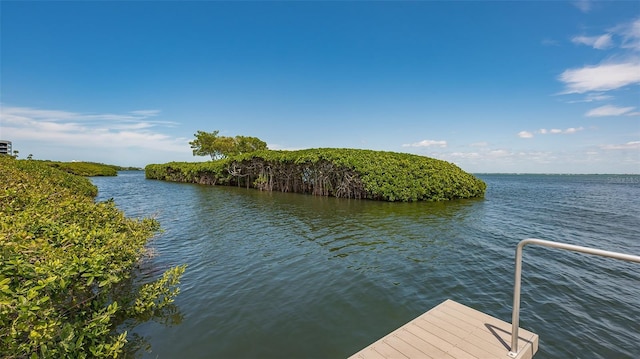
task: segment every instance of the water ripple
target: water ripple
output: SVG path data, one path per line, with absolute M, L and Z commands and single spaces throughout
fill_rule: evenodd
M 389 203 L 336 199 L 231 188 L 148 181 L 139 173 L 124 172 L 118 178 L 95 178 L 102 201 L 111 197 L 128 215 L 138 217 L 156 215 L 165 231 L 151 242 L 155 255 L 148 263 L 148 278 L 159 275 L 164 268 L 183 263 L 189 264 L 176 302 L 185 320 L 174 328 L 148 322 L 135 330 L 150 341 L 152 350 L 140 356 L 152 358 L 345 357 L 449 297 L 510 322 L 514 249 L 520 239 L 532 237 L 640 254 L 640 176 L 596 176 L 482 175 L 489 186 L 486 199 L 431 203 Z M 635 358 L 640 351 L 640 272 L 635 264 L 543 248 L 527 247 L 524 253 L 521 325 L 541 335 L 541 346 L 536 358 Z

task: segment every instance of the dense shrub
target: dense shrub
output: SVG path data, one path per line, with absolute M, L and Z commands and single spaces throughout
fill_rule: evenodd
M 43 357 L 48 358 L 116 357 L 121 354 L 126 340 L 126 332 L 118 330 L 118 325 L 125 321 L 145 318 L 167 306 L 178 292 L 177 285 L 185 267 L 170 268 L 157 281 L 143 285 L 132 285 L 131 276 L 133 267 L 144 253 L 146 241 L 158 230 L 158 223 L 151 219 L 134 220 L 126 218 L 111 201 L 94 203 L 96 188 L 86 179 L 60 171 L 40 161 L 14 159 L 8 156 L 0 156 L 0 353 L 7 358 Z
M 52 167 L 57 168 L 66 172 L 82 176 L 117 176 L 118 166 L 104 164 L 100 163 L 88 162 L 63 162 L 45 161 L 45 163 Z
M 147 178 L 183 182 L 244 186 L 271 191 L 306 193 L 315 195 L 395 201 L 436 201 L 460 198 L 483 197 L 487 185 L 479 179 L 448 162 L 411 154 L 379 151 L 348 149 L 309 149 L 297 151 L 262 151 L 229 157 L 221 160 L 197 163 L 174 162 L 148 165 L 145 169 Z

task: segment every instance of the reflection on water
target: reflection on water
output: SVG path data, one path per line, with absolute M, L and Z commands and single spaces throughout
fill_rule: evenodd
M 481 175 L 489 186 L 485 199 L 432 203 L 391 203 L 329 198 L 224 187 L 214 187 L 145 180 L 142 173 L 123 172 L 118 178 L 95 178 L 102 199 L 114 197 L 116 204 L 132 216 L 156 215 L 165 231 L 151 243 L 157 255 L 150 262 L 158 270 L 184 263 L 189 264 L 181 285 L 182 291 L 175 303 L 184 317 L 180 325 L 169 327 L 153 322 L 140 325 L 135 331 L 152 345 L 139 355 L 151 358 L 345 357 L 448 298 L 450 298 L 510 322 L 514 249 L 520 238 L 535 237 L 640 254 L 640 195 L 640 176 L 553 176 Z M 535 358 L 582 357 L 631 357 L 640 351 L 638 341 L 640 310 L 640 278 L 638 268 L 626 263 L 539 248 L 527 248 L 524 257 L 521 325 L 541 335 L 541 349 Z

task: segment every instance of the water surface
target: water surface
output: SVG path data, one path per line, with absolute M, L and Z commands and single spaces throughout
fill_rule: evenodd
M 156 254 L 145 266 L 151 278 L 172 265 L 188 264 L 176 303 L 182 317 L 180 324 L 168 325 L 152 322 L 139 326 L 135 332 L 147 340 L 151 348 L 137 352 L 141 358 L 342 358 L 350 355 L 448 298 L 510 322 L 513 284 L 513 261 L 515 246 L 521 239 L 533 237 L 640 255 L 640 176 L 608 175 L 478 175 L 489 184 L 485 199 L 465 200 L 440 203 L 394 203 L 315 197 L 306 195 L 262 192 L 250 189 L 171 183 L 145 179 L 142 172 L 120 172 L 119 176 L 92 178 L 99 189 L 98 201 L 112 198 L 130 217 L 156 216 L 165 231 L 150 243 Z M 640 358 L 640 265 L 544 248 L 526 247 L 524 254 L 521 326 L 540 335 L 540 349 L 535 358 Z

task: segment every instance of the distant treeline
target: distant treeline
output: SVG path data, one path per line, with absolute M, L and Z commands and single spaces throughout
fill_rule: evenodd
M 117 171 L 130 170 L 141 170 L 140 168 L 132 167 L 125 167 L 93 162 L 68 162 L 46 161 L 41 161 L 50 166 L 73 174 L 86 177 L 99 176 L 117 176 Z
M 195 163 L 181 162 L 172 162 L 164 164 L 151 164 L 145 167 L 146 178 L 213 185 L 239 186 L 269 191 L 291 192 L 345 198 L 366 199 L 392 201 L 437 201 L 484 196 L 486 185 L 483 181 L 464 171 L 449 162 L 411 154 L 368 150 L 323 148 L 294 151 L 277 151 L 267 150 L 243 154 L 212 161 Z

